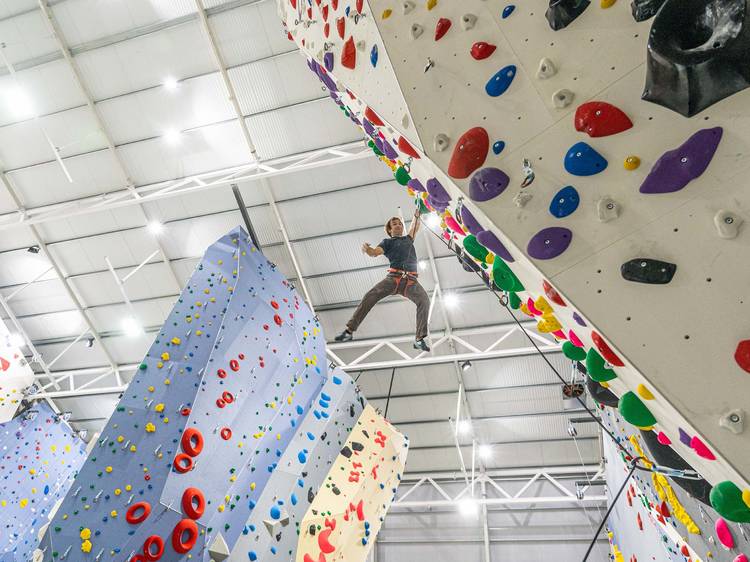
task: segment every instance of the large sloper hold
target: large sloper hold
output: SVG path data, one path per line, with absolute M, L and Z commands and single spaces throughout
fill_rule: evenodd
M 588 378 L 586 383 L 587 389 L 591 397 L 599 404 L 612 408 L 617 408 L 619 403 L 619 397 L 603 386 L 599 383 L 590 378 Z
M 649 258 L 636 258 L 626 262 L 621 265 L 621 275 L 625 280 L 647 284 L 668 284 L 673 278 L 677 268 L 675 264 Z
M 657 432 L 651 431 L 641 430 L 641 434 L 650 454 L 649 458 L 659 465 L 681 470 L 693 470 L 692 466 L 683 459 L 671 446 L 660 443 L 657 436 Z M 671 477 L 674 481 L 677 484 L 692 496 L 706 505 L 710 505 L 709 497 L 712 487 L 704 478 L 698 480 L 675 477 Z
M 717 102 L 750 86 L 750 67 L 747 63 L 750 52 L 750 31 L 748 27 L 748 0 L 666 0 L 654 19 L 649 37 L 647 55 L 647 73 L 643 99 L 666 107 L 687 117 L 691 117 Z
M 549 6 L 545 14 L 545 16 L 551 28 L 556 31 L 560 30 L 566 27 L 582 14 L 590 4 L 590 0 L 550 0 Z
M 654 17 L 666 0 L 632 0 L 631 5 L 631 9 L 632 15 L 635 21 L 639 22 L 647 20 Z

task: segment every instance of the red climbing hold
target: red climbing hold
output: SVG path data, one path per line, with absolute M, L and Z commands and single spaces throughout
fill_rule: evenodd
M 193 487 L 189 487 L 184 490 L 181 503 L 184 514 L 191 519 L 197 520 L 204 514 L 206 503 L 205 498 L 200 489 Z
M 132 525 L 139 524 L 149 517 L 152 508 L 148 502 L 143 501 L 131 505 L 126 512 L 126 522 Z
M 332 529 L 325 529 L 318 534 L 318 545 L 321 551 L 325 554 L 329 554 L 333 553 L 337 549 L 332 545 L 331 545 L 328 539 L 332 532 Z
M 447 32 L 450 28 L 452 24 L 451 20 L 444 18 L 440 18 L 437 23 L 435 31 L 435 41 L 440 40 Z
M 354 69 L 356 65 L 356 48 L 352 37 L 350 36 L 348 40 L 344 44 L 341 55 L 341 64 L 345 67 L 350 69 Z
M 197 428 L 188 428 L 183 433 L 181 440 L 181 447 L 185 453 L 192 457 L 198 456 L 202 451 L 204 444 L 204 440 L 202 434 Z
M 331 3 L 332 7 L 334 11 L 338 9 L 338 0 L 332 0 Z
M 4 357 L 0 357 L 0 371 L 4 371 L 8 370 L 10 366 L 10 362 L 6 359 Z
M 154 561 L 159 560 L 162 556 L 164 552 L 164 541 L 159 535 L 152 535 L 146 539 L 143 545 L 143 552 L 147 561 Z
M 665 501 L 662 501 L 659 511 L 665 517 L 671 517 L 671 514 Z
M 364 114 L 365 118 L 367 118 L 373 125 L 378 126 L 382 126 L 385 124 L 374 111 L 370 107 L 366 107 Z
M 229 404 L 233 402 L 234 398 L 233 394 L 228 391 L 224 391 L 222 394 L 222 400 L 227 404 Z
M 233 371 L 237 372 L 240 368 L 240 366 L 238 361 L 234 359 L 230 360 L 230 367 Z
M 329 37 L 330 33 L 330 24 L 326 22 L 324 25 L 323 30 L 324 35 L 327 39 Z
M 316 560 L 306 553 L 303 558 L 303 562 L 326 562 L 326 558 L 322 552 L 320 552 L 319 555 L 318 559 Z
M 336 23 L 337 31 L 341 39 L 344 39 L 345 35 L 345 26 L 346 22 L 344 17 L 341 17 L 336 19 Z
M 561 306 L 566 306 L 566 304 L 559 294 L 550 284 L 550 283 L 545 280 L 543 282 L 543 289 L 545 294 L 549 300 Z
M 686 544 L 683 544 L 681 548 L 681 553 L 685 556 L 689 558 L 690 557 L 690 553 L 688 548 Z
M 363 9 L 364 0 L 356 0 L 356 9 L 359 14 L 361 14 Z
M 750 339 L 741 341 L 738 345 L 734 355 L 735 360 L 740 367 L 747 372 L 750 373 Z
M 638 513 L 637 516 L 637 524 L 640 530 L 642 531 L 643 529 L 643 525 L 640 513 Z
M 413 147 L 411 145 L 404 137 L 400 136 L 398 140 L 398 147 L 401 152 L 413 158 L 419 159 L 420 157 Z
M 274 317 L 274 322 L 279 326 L 281 326 L 283 321 L 282 320 L 281 316 L 277 314 L 275 314 Z
M 193 469 L 193 459 L 188 455 L 184 453 L 180 453 L 175 456 L 173 463 L 174 470 L 179 473 L 185 473 Z
M 631 128 L 634 124 L 623 111 L 616 107 L 608 103 L 604 102 L 595 101 L 585 103 L 577 108 L 574 122 L 576 130 L 587 133 L 591 137 L 602 137 L 616 134 Z
M 496 49 L 495 45 L 481 41 L 473 44 L 470 51 L 471 56 L 476 60 L 482 60 L 487 58 L 493 54 Z
M 487 131 L 481 127 L 476 127 L 467 131 L 458 139 L 449 163 L 448 170 L 448 175 L 456 179 L 463 179 L 467 178 L 485 162 L 489 149 L 489 137 Z
M 218 369 L 217 372 L 217 376 L 220 378 L 226 378 L 227 374 L 225 370 L 223 369 Z
M 290 0 L 290 4 L 294 10 L 295 9 L 297 8 L 297 0 Z
M 596 331 L 592 331 L 591 337 L 595 345 L 603 358 L 611 365 L 621 367 L 625 365 L 622 361 L 614 352 L 604 340 Z
M 227 440 L 229 440 L 232 436 L 232 432 L 230 428 L 226 427 L 225 427 L 221 429 L 220 434 L 221 438 L 226 441 Z
M 329 10 L 329 8 L 327 4 L 321 8 L 321 14 L 324 21 L 327 22 L 328 18 Z
M 174 528 L 172 534 L 172 547 L 177 553 L 184 554 L 190 551 L 194 546 L 197 541 L 199 534 L 197 524 L 191 519 L 182 519 Z

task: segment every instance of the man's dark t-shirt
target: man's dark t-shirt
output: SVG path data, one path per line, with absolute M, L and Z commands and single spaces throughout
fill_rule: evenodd
M 417 258 L 413 240 L 410 236 L 406 235 L 405 236 L 388 238 L 384 239 L 379 245 L 384 251 L 384 255 L 389 259 L 391 268 L 414 272 L 417 271 Z

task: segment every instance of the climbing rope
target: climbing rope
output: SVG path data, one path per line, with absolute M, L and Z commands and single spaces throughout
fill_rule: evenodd
M 383 417 L 387 419 L 387 417 L 389 406 L 392 390 L 395 374 L 396 369 L 397 368 L 393 367 L 390 381 L 385 410 Z

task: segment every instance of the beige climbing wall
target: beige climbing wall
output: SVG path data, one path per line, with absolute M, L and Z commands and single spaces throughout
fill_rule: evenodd
M 23 390 L 34 382 L 34 375 L 21 350 L 14 346 L 10 340 L 10 333 L 5 324 L 0 320 L 0 423 L 5 423 L 13 418 L 23 398 Z
M 363 4 L 366 54 L 375 40 L 389 56 L 387 67 L 373 69 L 366 55 L 358 59 L 355 71 L 338 68 L 340 50 L 333 44 L 337 67 L 331 72 L 353 95 L 341 94 L 341 101 L 360 119 L 367 103 L 387 124 L 379 129 L 388 140 L 399 137 L 403 108 L 384 99 L 395 79 L 383 75 L 393 72 L 419 136 L 422 157 L 411 162 L 410 175 L 423 183 L 435 176 L 454 197 L 448 211 L 453 212 L 459 195 L 484 227 L 493 229 L 516 260 L 509 265 L 527 289 L 518 295 L 524 300 L 543 295 L 542 280 L 549 280 L 568 305 L 552 306 L 566 333 L 572 328 L 587 349 L 593 346 L 591 330 L 599 331 L 624 363 L 609 386 L 619 397 L 643 384 L 655 397 L 644 402 L 657 420 L 656 429 L 669 438 L 678 452 L 713 484 L 729 480 L 746 489 L 750 480 L 750 429 L 736 433 L 721 426 L 719 421 L 732 410 L 746 417 L 750 392 L 750 377 L 733 358 L 739 341 L 750 339 L 750 225 L 743 225 L 736 239 L 722 239 L 714 226 L 714 216 L 722 208 L 750 221 L 750 193 L 746 181 L 750 135 L 750 90 L 733 95 L 689 119 L 640 98 L 645 80 L 646 43 L 652 21 L 634 23 L 628 3 L 621 0 L 605 10 L 596 1 L 567 28 L 552 32 L 545 18 L 546 0 L 524 0 L 506 20 L 500 16 L 509 2 L 494 0 L 422 0 L 418 1 L 372 0 Z M 677 147 L 702 128 L 723 127 L 723 138 L 706 172 L 676 193 L 644 195 L 638 189 L 661 154 Z M 483 166 L 500 168 L 511 178 L 508 189 L 487 203 L 472 203 L 468 196 L 469 180 L 452 180 L 445 174 L 458 137 L 475 126 L 487 129 L 491 144 L 501 139 L 507 147 L 497 156 L 491 148 Z M 578 105 L 591 100 L 610 102 L 631 117 L 633 128 L 612 136 L 593 138 L 574 129 L 573 116 Z M 635 258 L 652 258 L 677 264 L 677 273 L 668 285 L 631 283 L 620 276 L 620 264 Z M 572 230 L 572 244 L 558 257 L 548 260 L 531 259 L 526 247 L 533 234 L 554 225 Z M 569 148 L 580 140 L 589 144 L 609 162 L 606 171 L 586 178 L 565 172 L 562 161 Z M 582 201 L 575 213 L 559 220 L 547 210 L 554 195 L 567 184 L 576 187 Z M 494 98 L 485 93 L 485 84 L 499 69 L 512 64 L 518 71 L 506 93 Z M 524 176 L 521 164 L 525 157 L 532 164 L 536 180 L 523 190 L 533 197 L 522 207 L 513 202 Z M 711 461 L 680 442 L 680 431 L 703 440 L 717 458 Z M 597 203 L 609 196 L 620 208 L 620 216 L 606 223 L 598 219 Z M 492 56 L 476 61 L 468 52 L 478 40 L 497 45 Z M 298 43 L 317 27 L 286 20 Z M 549 57 L 558 72 L 545 80 L 536 76 L 541 58 Z M 554 107 L 553 94 L 563 88 L 573 93 L 573 103 L 564 108 Z M 453 25 L 438 42 L 433 38 L 439 17 L 449 19 Z M 643 161 L 637 170 L 627 171 L 622 162 L 632 154 Z M 437 134 L 449 137 L 448 149 L 439 152 L 433 143 Z M 477 16 L 473 26 L 461 25 L 465 14 Z M 411 31 L 415 23 L 424 30 L 415 40 Z M 575 311 L 587 322 L 584 328 L 572 318 Z M 339 0 L 340 12 L 356 4 Z M 379 37 L 372 36 L 371 22 L 377 22 Z M 359 40 L 357 26 L 349 30 Z
M 301 524 L 296 558 L 296 562 L 316 562 L 320 559 L 330 562 L 364 562 L 374 542 L 399 483 L 399 475 L 403 472 L 408 448 L 405 438 L 368 404 L 360 416 L 345 445 L 318 491 Z

